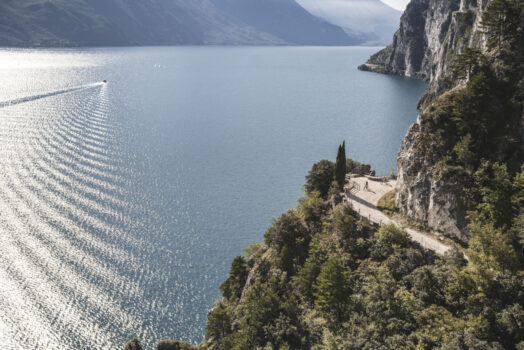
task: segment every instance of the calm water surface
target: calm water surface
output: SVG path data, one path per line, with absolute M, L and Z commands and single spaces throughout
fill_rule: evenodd
M 226 277 L 231 259 L 253 240 L 261 241 L 272 217 L 295 205 L 308 170 L 318 159 L 335 157 L 338 144 L 345 139 L 350 157 L 373 165 L 381 174 L 390 174 L 402 138 L 417 114 L 415 106 L 426 85 L 418 81 L 357 71 L 357 67 L 377 48 L 207 48 L 132 48 L 72 50 L 0 50 L 0 343 L 3 349 L 117 349 L 136 335 L 151 349 L 157 340 L 168 337 L 195 342 L 202 341 L 207 311 L 218 296 L 218 286 Z

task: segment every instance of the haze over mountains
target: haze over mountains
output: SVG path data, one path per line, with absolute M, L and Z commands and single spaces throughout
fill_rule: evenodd
M 369 44 L 387 44 L 391 42 L 392 35 L 398 27 L 402 12 L 394 9 L 379 0 L 297 0 L 297 2 L 309 12 L 314 15 L 343 28 L 350 36 L 361 38 L 366 38 Z
M 0 46 L 66 46 L 175 45 L 339 45 L 357 45 L 372 42 L 380 42 L 383 30 L 381 22 L 389 23 L 391 17 L 397 26 L 396 11 L 376 0 L 344 0 L 352 5 L 343 9 L 352 13 L 336 15 L 313 3 L 328 4 L 332 0 L 300 0 L 300 4 L 304 5 L 310 12 L 293 0 L 1 0 L 0 5 Z M 387 36 L 389 42 L 395 30 L 393 26 Z M 375 8 L 381 10 L 374 13 Z

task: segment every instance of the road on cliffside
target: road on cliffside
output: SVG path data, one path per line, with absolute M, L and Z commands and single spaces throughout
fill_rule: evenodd
M 349 181 L 352 189 L 349 193 L 345 195 L 346 199 L 359 214 L 364 217 L 377 224 L 382 225 L 392 224 L 405 230 L 410 235 L 413 240 L 417 242 L 423 247 L 434 251 L 438 254 L 442 255 L 451 248 L 438 240 L 418 231 L 404 227 L 381 212 L 377 207 L 378 202 L 381 197 L 387 193 L 395 189 L 396 184 L 396 180 L 380 181 L 376 181 L 363 177 L 352 177 Z

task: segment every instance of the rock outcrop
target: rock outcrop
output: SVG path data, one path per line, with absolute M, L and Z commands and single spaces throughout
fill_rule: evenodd
M 433 82 L 441 80 L 445 75 L 454 57 L 468 47 L 472 46 L 485 49 L 485 41 L 480 26 L 482 14 L 489 0 L 412 0 L 401 18 L 400 28 L 395 34 L 391 44 L 371 57 L 369 61 L 362 68 L 372 71 L 416 77 Z
M 420 136 L 421 122 L 420 117 L 416 124 L 411 126 L 401 145 L 397 161 L 398 173 L 396 206 L 410 219 L 425 225 L 430 229 L 440 231 L 446 235 L 467 242 L 467 231 L 464 212 L 457 194 L 462 190 L 461 179 L 455 178 L 439 179 L 435 173 L 435 164 L 438 160 L 425 157 L 418 150 L 420 146 Z
M 481 17 L 490 0 L 412 0 L 401 19 L 400 27 L 389 46 L 372 56 L 368 62 L 360 67 L 362 70 L 420 78 L 429 82 L 429 86 L 419 105 L 423 112 L 437 96 L 453 88 L 459 83 L 449 78 L 454 59 L 468 47 L 476 48 L 482 52 L 486 52 L 486 39 L 481 27 Z M 430 229 L 439 231 L 446 235 L 463 241 L 467 241 L 467 230 L 463 206 L 458 195 L 462 189 L 460 178 L 448 177 L 444 179 L 438 177 L 436 166 L 440 159 L 438 155 L 428 156 L 428 151 L 422 142 L 424 125 L 420 117 L 417 122 L 411 127 L 403 141 L 397 160 L 398 173 L 397 196 L 397 206 L 409 219 L 422 223 Z

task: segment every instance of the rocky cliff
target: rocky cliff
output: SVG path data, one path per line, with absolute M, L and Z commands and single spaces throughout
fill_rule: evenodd
M 401 18 L 400 28 L 395 34 L 391 44 L 371 57 L 369 61 L 361 68 L 383 73 L 396 74 L 420 78 L 433 82 L 437 81 L 443 78 L 456 54 L 462 52 L 465 48 L 473 46 L 485 49 L 485 41 L 480 26 L 482 14 L 489 0 L 412 0 Z
M 453 142 L 463 136 L 457 126 L 448 130 L 448 135 L 442 135 L 443 125 L 450 125 L 452 120 L 467 124 L 472 131 L 488 140 L 501 136 L 490 129 L 482 133 L 471 122 L 465 121 L 464 113 L 452 116 L 451 107 L 441 116 L 424 117 L 442 106 L 446 98 L 453 100 L 456 93 L 467 86 L 469 77 L 457 78 L 454 66 L 458 58 L 469 50 L 489 63 L 484 62 L 501 82 L 513 73 L 502 72 L 496 66 L 506 66 L 499 49 L 489 51 L 485 28 L 481 25 L 483 14 L 492 0 L 412 0 L 401 19 L 400 27 L 389 46 L 374 55 L 360 69 L 382 73 L 421 78 L 429 82 L 428 88 L 419 105 L 422 113 L 415 124 L 410 128 L 402 144 L 397 161 L 399 181 L 397 187 L 397 207 L 409 218 L 461 241 L 468 241 L 466 211 L 472 209 L 464 195 L 470 185 L 474 170 L 467 169 L 460 173 L 447 172 L 446 176 L 442 176 L 442 167 L 449 168 L 453 157 Z M 517 129 L 521 128 L 518 111 L 514 117 L 492 114 L 485 117 L 493 123 L 507 117 L 506 124 L 513 124 Z M 492 162 L 497 162 L 505 157 L 503 152 L 492 158 Z M 507 148 L 519 149 L 515 143 Z M 473 143 L 480 144 L 481 140 L 473 139 Z M 479 157 L 488 155 L 479 151 Z M 500 149 L 495 143 L 493 150 Z M 523 137 L 513 136 L 517 141 Z M 482 111 L 471 112 L 479 115 Z M 517 63 L 521 56 L 516 55 Z M 512 131 L 503 131 L 508 135 Z M 519 13 L 514 13 L 518 20 Z M 447 92 L 451 97 L 444 97 Z M 432 144 L 428 139 L 434 139 Z
M 435 165 L 438 164 L 439 158 L 438 154 L 428 157 L 419 150 L 423 148 L 421 140 L 423 136 L 421 119 L 419 117 L 418 122 L 411 126 L 402 143 L 397 160 L 398 173 L 396 205 L 409 219 L 421 223 L 430 229 L 441 232 L 450 237 L 464 241 L 468 240 L 465 213 L 457 196 L 463 189 L 463 183 L 460 178 L 454 178 L 440 179 L 437 175 Z

